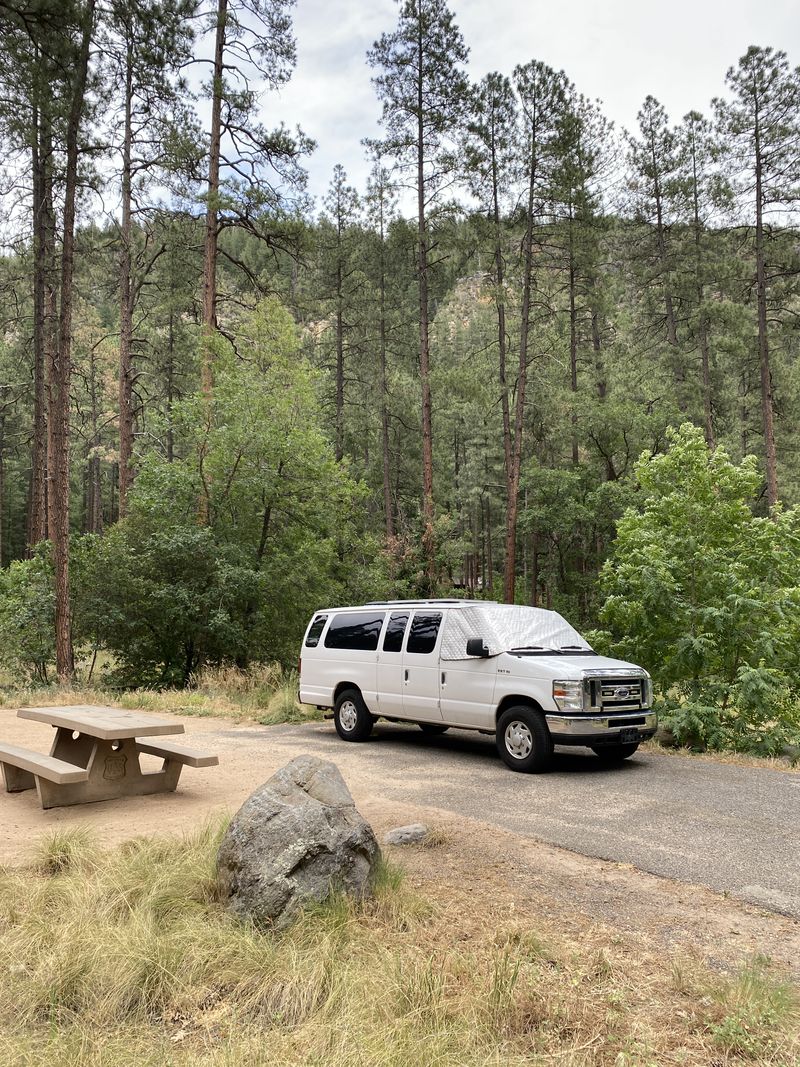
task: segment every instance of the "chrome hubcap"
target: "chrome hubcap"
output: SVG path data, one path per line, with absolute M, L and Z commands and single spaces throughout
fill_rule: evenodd
M 505 729 L 505 743 L 507 751 L 517 759 L 524 759 L 529 755 L 533 747 L 533 738 L 529 726 L 521 721 L 512 721 Z
M 342 727 L 345 731 L 351 731 L 356 728 L 358 715 L 356 705 L 350 700 L 343 702 L 339 710 L 339 720 Z

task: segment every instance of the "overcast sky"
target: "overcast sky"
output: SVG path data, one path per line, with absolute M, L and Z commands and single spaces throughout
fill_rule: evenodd
M 564 71 L 584 95 L 602 100 L 606 114 L 620 126 L 634 127 L 637 111 L 648 92 L 660 99 L 675 122 L 692 108 L 707 112 L 712 97 L 724 93 L 724 75 L 751 44 L 771 45 L 787 52 L 792 65 L 800 64 L 800 3 L 796 0 L 570 0 L 450 0 L 450 6 L 470 52 L 469 75 L 475 82 L 494 69 L 510 75 L 515 65 L 535 58 Z M 299 60 L 290 83 L 265 101 L 265 122 L 300 125 L 319 145 L 308 163 L 311 194 L 323 196 L 336 162 L 344 166 L 351 182 L 362 190 L 367 172 L 361 140 L 378 132 L 379 105 L 372 86 L 365 53 L 380 34 L 396 26 L 398 6 L 393 0 L 297 0 L 294 18 Z

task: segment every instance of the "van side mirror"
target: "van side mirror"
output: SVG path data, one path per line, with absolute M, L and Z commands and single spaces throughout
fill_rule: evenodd
M 485 658 L 489 656 L 489 649 L 482 638 L 473 638 L 467 640 L 466 649 L 467 656 L 481 657 Z

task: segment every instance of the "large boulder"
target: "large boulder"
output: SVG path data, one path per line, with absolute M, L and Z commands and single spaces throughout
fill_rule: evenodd
M 381 853 L 372 829 L 356 809 L 350 793 L 336 765 L 306 754 L 288 763 L 247 799 L 234 817 L 222 841 L 218 856 L 218 875 L 222 894 L 233 913 L 262 925 L 284 928 L 304 903 L 323 901 L 334 888 L 362 898 L 371 894 L 374 867 Z

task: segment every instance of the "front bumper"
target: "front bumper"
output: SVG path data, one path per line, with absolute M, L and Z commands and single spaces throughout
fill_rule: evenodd
M 656 712 L 647 710 L 632 712 L 601 715 L 564 715 L 547 713 L 545 717 L 554 743 L 565 745 L 619 744 L 624 736 L 625 742 L 646 740 L 654 735 L 658 724 Z

